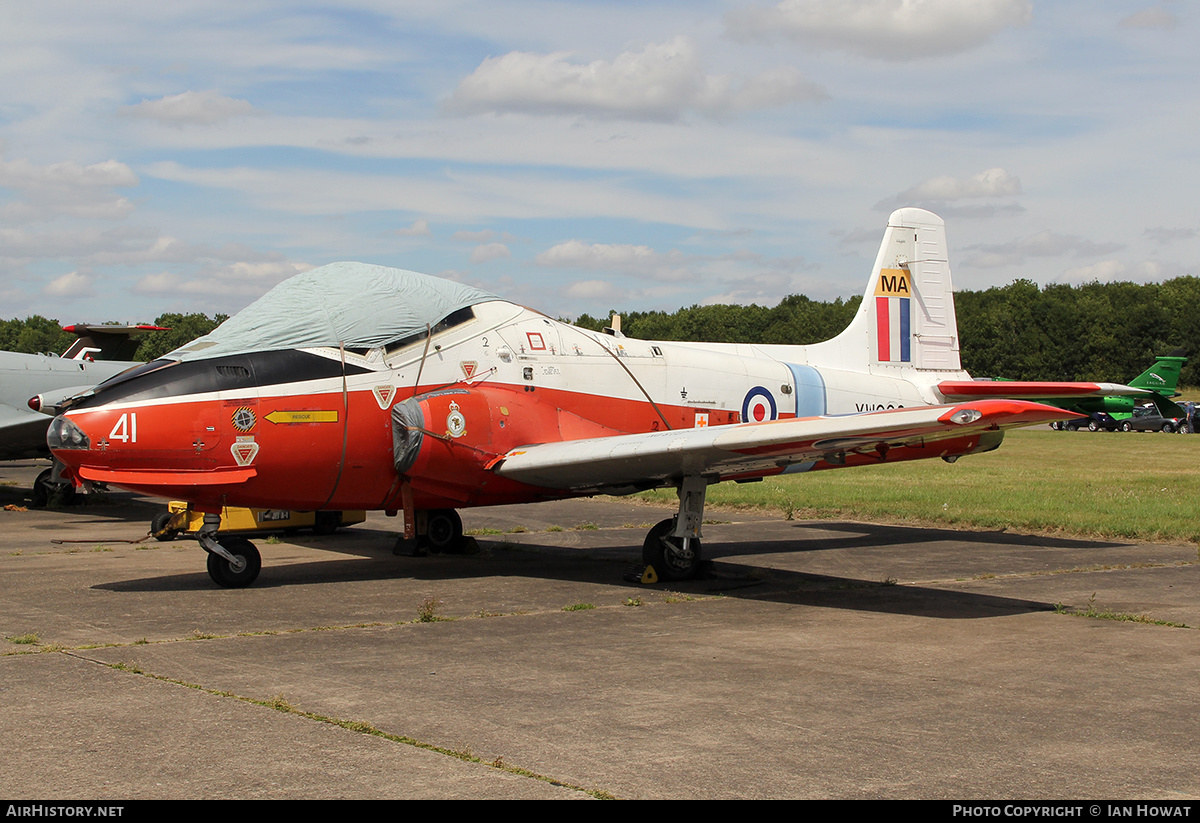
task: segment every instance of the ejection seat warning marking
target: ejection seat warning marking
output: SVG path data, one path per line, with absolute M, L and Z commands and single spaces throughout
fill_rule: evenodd
M 248 437 L 240 437 L 232 444 L 230 450 L 238 466 L 248 466 L 253 462 L 259 450 L 259 445 L 254 441 L 253 436 Z
M 372 387 L 372 391 L 377 403 L 382 410 L 387 410 L 395 393 L 395 387 L 391 385 L 380 385 Z
M 338 422 L 338 410 L 276 410 L 266 415 L 266 419 L 274 424 L 300 424 L 334 422 Z
M 235 429 L 241 432 L 247 432 L 254 427 L 256 420 L 254 412 L 251 408 L 243 406 L 238 408 L 232 416 L 231 421 Z

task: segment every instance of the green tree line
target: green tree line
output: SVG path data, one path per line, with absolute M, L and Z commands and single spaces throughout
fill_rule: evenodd
M 955 300 L 963 365 L 973 376 L 1031 380 L 1093 380 L 1125 382 L 1147 369 L 1155 357 L 1181 348 L 1186 356 L 1195 357 L 1200 343 L 1200 277 L 1186 276 L 1148 285 L 1123 282 L 1040 286 L 1026 279 L 982 291 L 957 291 Z M 848 325 L 861 304 L 861 297 L 823 302 L 792 294 L 773 307 L 730 305 L 695 305 L 670 313 L 659 311 L 622 313 L 622 332 L 641 339 L 782 344 L 809 344 L 833 337 Z M 63 352 L 73 339 L 56 321 L 34 315 L 23 320 L 0 321 L 0 350 L 23 352 Z M 171 329 L 144 337 L 137 353 L 138 360 L 151 360 L 212 330 L 227 317 L 222 315 L 166 313 L 153 322 Z M 1185 365 L 1181 382 L 1200 386 L 1200 357 Z M 609 319 L 581 315 L 575 324 L 597 330 L 609 324 Z
M 74 334 L 64 331 L 58 321 L 36 315 L 24 319 L 0 320 L 0 351 L 28 353 L 62 354 L 76 338 Z M 134 360 L 150 361 L 211 331 L 228 317 L 219 313 L 212 317 L 202 314 L 163 313 L 153 321 L 153 325 L 164 327 L 166 331 L 151 332 L 142 337 Z

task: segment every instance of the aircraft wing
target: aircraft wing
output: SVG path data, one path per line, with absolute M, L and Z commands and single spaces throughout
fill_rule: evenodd
M 24 409 L 20 409 L 0 402 L 0 460 L 26 459 L 47 456 L 49 452 L 45 442 L 46 431 L 51 419 L 44 415 Z
M 499 475 L 535 486 L 580 491 L 614 491 L 668 484 L 690 474 L 727 478 L 777 473 L 788 466 L 824 460 L 835 465 L 846 464 L 847 456 L 868 455 L 875 461 L 886 460 L 888 451 L 900 447 L 929 448 L 922 457 L 964 454 L 962 442 L 939 448 L 939 441 L 964 440 L 1004 429 L 1081 416 L 1061 409 L 1018 400 L 987 399 L 968 404 L 907 408 L 855 415 L 783 419 L 766 422 L 634 434 L 536 444 L 513 449 L 493 463 L 492 468 Z

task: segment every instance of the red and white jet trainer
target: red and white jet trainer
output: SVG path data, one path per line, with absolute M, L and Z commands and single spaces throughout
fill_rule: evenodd
M 1007 429 L 1076 415 L 1023 400 L 985 399 L 945 406 L 937 384 L 970 379 L 961 367 L 943 220 L 928 212 L 910 207 L 892 213 L 859 312 L 835 339 L 809 346 L 652 342 L 580 329 L 471 287 L 401 270 L 355 263 L 330 264 L 286 280 L 206 337 L 108 381 L 76 399 L 50 430 L 49 445 L 80 482 L 98 482 L 187 502 L 207 516 L 200 537 L 212 578 L 223 586 L 247 586 L 260 572 L 260 554 L 249 541 L 216 533 L 222 505 L 305 510 L 380 509 L 404 513 L 404 539 L 447 549 L 462 539 L 458 508 L 675 487 L 680 499 L 678 515 L 653 527 L 645 541 L 644 558 L 661 579 L 680 579 L 697 572 L 706 487 L 715 482 L 752 480 L 775 474 L 936 457 L 948 460 L 998 447 Z

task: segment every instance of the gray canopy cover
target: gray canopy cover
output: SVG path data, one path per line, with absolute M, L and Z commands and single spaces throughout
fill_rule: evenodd
M 499 299 L 496 295 L 462 284 L 406 270 L 353 262 L 339 262 L 316 268 L 287 279 L 208 334 L 164 356 L 170 360 L 195 360 L 258 351 L 316 347 L 372 348 L 421 331 L 462 307 Z

